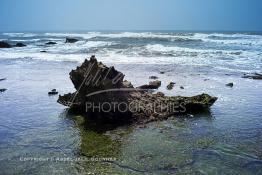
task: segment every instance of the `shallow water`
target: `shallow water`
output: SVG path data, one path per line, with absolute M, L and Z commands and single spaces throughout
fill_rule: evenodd
M 55 87 L 62 94 L 75 90 L 67 74 L 80 63 L 69 61 L 48 61 L 41 59 L 34 59 L 24 50 L 19 50 L 17 54 L 26 55 L 26 58 L 4 58 L 7 54 L 0 56 L 0 78 L 6 77 L 8 79 L 0 82 L 0 88 L 8 88 L 6 92 L 0 94 L 0 174 L 84 174 L 88 173 L 93 174 L 224 174 L 262 174 L 262 103 L 261 96 L 262 82 L 248 79 L 241 78 L 243 71 L 239 69 L 239 65 L 249 72 L 261 69 L 261 57 L 249 58 L 250 64 L 242 63 L 236 64 L 242 59 L 237 57 L 230 63 L 224 65 L 225 69 L 221 69 L 218 60 L 218 64 L 203 62 L 203 64 L 191 64 L 190 60 L 185 60 L 184 64 L 180 64 L 176 57 L 166 57 L 162 63 L 154 62 L 158 57 L 154 55 L 144 59 L 151 61 L 146 64 L 137 63 L 128 58 L 124 64 L 119 62 L 118 58 L 106 60 L 106 54 L 102 58 L 108 65 L 113 65 L 119 70 L 125 73 L 126 79 L 131 81 L 136 86 L 148 83 L 150 75 L 157 75 L 162 82 L 162 86 L 159 90 L 168 95 L 183 95 L 190 96 L 205 92 L 218 97 L 218 101 L 211 108 L 209 112 L 196 115 L 194 118 L 171 118 L 167 121 L 150 123 L 145 126 L 128 126 L 105 132 L 99 132 L 91 127 L 83 126 L 81 122 L 81 117 L 69 115 L 64 107 L 56 102 L 58 96 L 48 96 L 47 92 Z M 61 158 L 65 157 L 76 158 L 83 158 L 94 155 L 101 157 L 112 157 L 117 159 L 113 162 L 55 161 L 31 161 L 22 159 L 31 157 L 40 158 Z M 242 35 L 227 36 L 215 34 L 211 39 L 226 40 L 232 42 L 232 38 L 245 37 Z M 138 34 L 122 33 L 129 36 L 127 43 L 136 42 L 132 37 L 142 37 L 142 42 L 148 42 L 145 37 Z M 176 82 L 175 88 L 170 91 L 166 90 L 166 85 L 171 81 Z M 106 34 L 115 40 L 121 40 L 122 35 Z M 161 39 L 157 38 L 156 42 L 169 42 L 162 39 L 169 38 L 169 35 L 164 35 Z M 229 88 L 224 85 L 232 81 L 235 87 Z M 12 51 L 1 50 L 1 54 L 4 52 L 14 54 Z M 106 38 L 94 38 L 91 40 L 106 40 Z M 249 35 L 248 39 L 259 36 Z M 46 55 L 55 60 L 56 56 Z M 176 60 L 169 63 L 168 59 Z M 183 85 L 186 89 L 179 89 Z M 49 50 L 56 49 L 50 46 Z M 151 34 L 149 38 L 156 37 Z M 255 38 L 255 44 L 259 44 Z M 66 36 L 61 34 L 61 38 Z M 164 70 L 164 74 L 159 73 Z M 42 58 L 46 57 L 43 53 Z

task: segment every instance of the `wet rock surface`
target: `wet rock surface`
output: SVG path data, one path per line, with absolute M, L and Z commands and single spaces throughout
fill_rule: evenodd
M 50 41 L 44 44 L 48 45 L 54 45 L 58 43 Z
M 142 85 L 138 88 L 134 88 L 132 84 L 124 79 L 124 74 L 118 71 L 113 67 L 108 67 L 102 63 L 97 61 L 94 55 L 89 60 L 85 60 L 83 64 L 70 72 L 70 78 L 74 85 L 76 92 L 66 94 L 62 96 L 59 96 L 58 102 L 68 107 L 73 111 L 80 113 L 85 113 L 89 118 L 93 118 L 96 120 L 104 120 L 108 122 L 113 121 L 147 122 L 166 119 L 170 116 L 179 115 L 179 114 L 196 113 L 205 110 L 212 106 L 217 99 L 207 94 L 203 94 L 191 97 L 185 97 L 179 96 L 169 97 L 160 92 L 154 94 L 146 91 Z M 145 86 L 151 86 L 160 87 L 161 81 L 156 80 Z
M 65 44 L 66 43 L 74 43 L 80 40 L 77 40 L 79 39 L 67 37 L 66 40 Z
M 170 82 L 167 86 L 167 87 L 168 90 L 172 90 L 174 87 L 175 83 L 174 82 Z
M 12 46 L 8 43 L 4 41 L 0 41 L 0 48 L 11 48 Z
M 231 88 L 235 85 L 232 83 L 227 83 L 226 85 L 227 87 L 231 87 Z
M 245 74 L 241 77 L 244 78 L 245 78 L 257 80 L 262 80 L 262 74 L 258 73 L 252 73 L 250 74 Z
M 27 45 L 23 43 L 18 43 L 14 46 L 17 47 L 25 47 Z
M 2 93 L 6 91 L 8 89 L 3 88 L 1 90 L 0 88 L 0 93 Z

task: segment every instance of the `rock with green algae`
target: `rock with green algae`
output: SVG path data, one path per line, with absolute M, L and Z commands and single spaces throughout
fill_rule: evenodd
M 207 94 L 203 94 L 191 97 L 187 97 L 177 96 L 169 97 L 161 93 L 154 94 L 143 89 L 134 88 L 131 83 L 124 81 L 124 74 L 118 71 L 113 67 L 108 67 L 102 63 L 97 61 L 94 55 L 89 60 L 85 60 L 83 64 L 70 72 L 70 77 L 77 92 L 66 94 L 62 96 L 59 96 L 58 102 L 73 109 L 77 112 L 82 112 L 88 114 L 88 116 L 93 116 L 98 119 L 105 120 L 108 122 L 113 121 L 123 121 L 133 122 L 137 121 L 142 122 L 147 122 L 166 119 L 170 116 L 191 113 L 196 113 L 206 109 L 213 105 L 217 99 Z M 101 104 L 107 104 L 102 107 Z M 106 106 L 108 107 L 101 109 L 101 108 Z

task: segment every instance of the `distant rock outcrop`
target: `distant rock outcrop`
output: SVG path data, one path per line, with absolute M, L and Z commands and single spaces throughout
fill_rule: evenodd
M 197 112 L 208 108 L 218 99 L 207 94 L 203 94 L 192 97 L 183 97 L 179 96 L 169 97 L 160 92 L 153 94 L 144 89 L 134 88 L 130 82 L 124 80 L 124 74 L 118 71 L 113 67 L 108 67 L 102 63 L 97 61 L 94 55 L 89 60 L 85 60 L 83 64 L 70 72 L 70 77 L 77 92 L 70 93 L 59 97 L 58 102 L 66 106 L 75 111 L 86 113 L 88 117 L 90 117 L 101 120 L 110 121 L 131 121 L 146 122 L 165 119 L 170 116 Z M 149 84 L 160 87 L 161 81 L 155 81 Z
M 74 43 L 80 40 L 77 39 L 68 37 L 67 36 L 65 44 L 66 43 Z
M 252 73 L 250 74 L 245 74 L 241 77 L 243 78 L 247 78 L 257 80 L 262 80 L 262 74 L 258 73 Z
M 15 47 L 25 47 L 26 45 L 22 43 L 20 43 L 20 42 L 16 44 Z
M 11 48 L 12 46 L 8 43 L 4 41 L 0 41 L 0 48 Z
M 54 45 L 58 43 L 50 41 L 44 44 L 48 45 Z

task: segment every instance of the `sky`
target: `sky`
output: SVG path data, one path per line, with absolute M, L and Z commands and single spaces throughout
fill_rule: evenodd
M 262 0 L 0 0 L 0 31 L 75 31 L 110 30 L 178 30 L 201 31 L 262 31 Z

